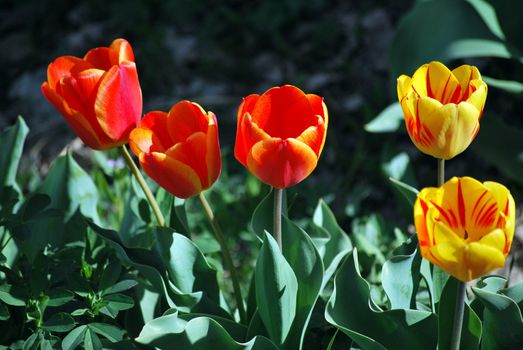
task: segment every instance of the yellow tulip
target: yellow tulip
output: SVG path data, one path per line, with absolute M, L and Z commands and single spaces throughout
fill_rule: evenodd
M 510 249 L 514 234 L 515 224 L 515 205 L 513 197 L 505 186 L 495 182 L 486 182 L 482 183 L 470 177 L 454 177 L 438 188 L 425 188 L 418 195 L 414 208 L 414 220 L 422 256 L 445 271 L 464 282 L 483 276 L 492 270 L 503 266 Z
M 480 73 L 476 67 L 468 65 L 463 65 L 451 71 L 446 66 L 439 62 L 431 62 L 420 67 L 412 77 L 401 75 L 397 81 L 397 93 L 404 115 L 407 131 L 412 141 L 421 152 L 440 159 L 448 160 L 463 152 L 470 144 L 479 130 L 479 124 L 484 107 L 487 94 L 487 84 L 482 81 Z

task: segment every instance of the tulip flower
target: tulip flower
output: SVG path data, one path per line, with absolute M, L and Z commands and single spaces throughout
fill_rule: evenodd
M 236 159 L 262 181 L 276 188 L 282 189 L 297 184 L 309 176 L 316 166 L 325 142 L 328 120 L 328 112 L 322 97 L 312 94 L 306 94 L 296 87 L 289 85 L 271 88 L 262 95 L 253 94 L 245 98 L 238 111 L 236 143 L 234 152 Z
M 130 135 L 129 142 L 132 150 L 138 158 L 143 169 L 152 179 L 169 192 L 180 198 L 188 198 L 198 194 L 212 185 L 217 179 L 221 171 L 221 159 L 216 116 L 211 112 L 205 112 L 200 105 L 189 101 L 181 101 L 173 106 L 168 113 L 157 111 L 146 113 L 139 127 L 133 130 Z
M 466 282 L 484 275 L 492 270 L 503 266 L 514 236 L 515 222 L 515 205 L 514 200 L 507 188 L 497 182 L 487 182 L 481 183 L 470 177 L 454 177 L 438 188 L 425 188 L 418 195 L 414 208 L 414 219 L 422 256 L 445 271 L 462 281 Z
M 405 75 L 399 76 L 397 84 L 397 93 L 404 115 L 405 122 L 408 133 L 412 141 L 421 152 L 443 160 L 451 159 L 465 150 L 473 140 L 478 132 L 487 94 L 487 85 L 482 81 L 480 73 L 475 66 L 463 65 L 451 71 L 446 66 L 439 62 L 431 62 L 420 67 L 411 78 Z
M 88 146 L 97 150 L 102 150 L 117 147 L 127 143 L 130 132 L 139 124 L 142 111 L 142 96 L 132 49 L 129 43 L 123 39 L 115 39 L 109 47 L 101 47 L 90 50 L 83 58 L 71 56 L 63 56 L 58 58 L 48 66 L 47 75 L 48 81 L 43 83 L 41 88 L 44 95 L 64 117 L 67 122 L 81 140 Z

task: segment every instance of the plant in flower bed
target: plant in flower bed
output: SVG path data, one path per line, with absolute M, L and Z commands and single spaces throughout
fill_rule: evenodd
M 465 150 L 477 134 L 487 90 L 476 67 L 462 66 L 452 71 L 436 61 L 419 68 L 412 78 L 402 75 L 398 81 L 398 93 L 410 138 L 422 152 L 438 158 L 438 186 L 419 191 L 395 179 L 394 183 L 411 202 L 417 235 L 408 237 L 395 227 L 395 240 L 380 234 L 387 226 L 376 216 L 354 221 L 351 238 L 341 228 L 326 203 L 320 200 L 312 217 L 295 222 L 284 191 L 306 179 L 315 168 L 326 141 L 329 117 L 325 100 L 288 84 L 246 97 L 239 107 L 234 156 L 260 181 L 272 187 L 253 211 L 249 226 L 255 266 L 237 267 L 227 234 L 241 218 L 216 216 L 206 195 L 220 177 L 222 163 L 218 132 L 219 118 L 193 101 L 178 101 L 168 112 L 150 111 L 141 119 L 141 93 L 131 46 L 121 38 L 109 46 L 91 50 L 82 58 L 60 57 L 51 64 L 41 90 L 88 146 L 108 153 L 98 153 L 91 176 L 78 165 L 69 151 L 57 158 L 45 179 L 31 193 L 22 193 L 15 179 L 27 129 L 22 119 L 1 134 L 0 177 L 0 344 L 13 349 L 134 349 L 318 349 L 486 349 L 519 348 L 523 347 L 522 283 L 508 287 L 503 277 L 486 275 L 506 263 L 515 229 L 515 202 L 506 186 L 490 181 L 482 183 L 469 177 L 455 177 L 444 183 L 444 163 Z M 204 217 L 203 212 L 215 237 L 200 241 L 193 234 L 194 227 L 201 227 Z M 107 159 L 114 156 L 112 149 L 119 149 L 128 168 L 109 167 Z M 126 147 L 128 142 L 146 175 L 159 185 L 152 190 Z

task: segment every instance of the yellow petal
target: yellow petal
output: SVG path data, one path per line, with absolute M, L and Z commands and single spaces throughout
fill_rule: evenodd
M 460 279 L 466 281 L 468 281 L 482 276 L 488 273 L 494 269 L 502 267 L 505 262 L 505 256 L 500 251 L 493 247 L 476 242 L 468 244 L 468 248 L 465 252 L 465 262 L 467 269 L 467 275 Z
M 504 233 L 501 229 L 496 229 L 491 232 L 483 236 L 478 242 L 479 243 L 483 245 L 489 246 L 502 252 L 504 248 L 506 239 Z
M 408 92 L 410 92 L 411 84 L 411 79 L 409 76 L 405 75 L 401 75 L 397 80 L 397 90 L 398 100 L 401 101 L 403 97 L 407 95 Z

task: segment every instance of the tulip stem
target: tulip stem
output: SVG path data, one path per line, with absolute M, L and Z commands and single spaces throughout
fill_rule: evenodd
M 439 159 L 438 157 L 437 161 L 438 163 L 437 170 L 437 183 L 438 187 L 442 186 L 444 184 L 445 180 L 445 160 L 443 159 Z
M 453 329 L 452 333 L 450 350 L 460 350 L 460 344 L 462 328 L 464 316 L 465 299 L 466 291 L 466 283 L 459 280 L 457 291 L 453 323 Z
M 129 153 L 125 145 L 119 146 L 119 148 L 123 157 L 131 171 L 135 177 L 142 189 L 148 201 L 157 220 L 159 226 L 165 226 L 165 220 L 162 214 L 157 202 L 140 171 Z
M 283 189 L 274 188 L 274 202 L 273 225 L 273 234 L 276 240 L 281 252 L 282 248 L 282 209 Z
M 237 306 L 239 313 L 241 323 L 247 324 L 247 317 L 243 302 L 243 299 L 240 287 L 239 279 L 232 258 L 230 251 L 227 246 L 223 232 L 203 192 L 200 192 L 199 198 L 213 229 L 215 236 L 219 243 L 221 248 L 223 260 L 227 269 L 229 270 L 233 286 Z

